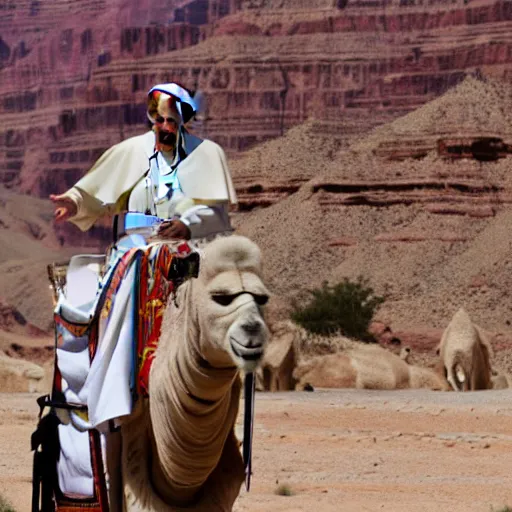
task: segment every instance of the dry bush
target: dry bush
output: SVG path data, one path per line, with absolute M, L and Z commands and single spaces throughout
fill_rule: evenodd
M 14 508 L 8 500 L 1 495 L 0 496 L 0 512 L 16 512 L 15 508 Z
M 275 493 L 276 495 L 285 496 L 293 496 L 295 493 L 289 485 L 285 484 L 281 484 L 276 488 Z
M 339 333 L 329 336 L 324 336 L 311 333 L 302 328 L 299 328 L 298 345 L 296 348 L 298 353 L 302 356 L 313 356 L 331 354 L 350 348 L 354 348 L 360 344 L 359 342 L 348 338 Z

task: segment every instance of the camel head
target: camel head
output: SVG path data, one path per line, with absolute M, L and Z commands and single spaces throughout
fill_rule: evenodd
M 205 247 L 201 260 L 199 275 L 194 285 L 193 301 L 197 306 L 197 321 L 200 331 L 200 348 L 202 356 L 212 365 L 222 367 L 235 365 L 241 370 L 247 372 L 254 371 L 262 359 L 269 336 L 269 332 L 263 317 L 263 307 L 269 299 L 269 293 L 262 280 L 261 257 L 259 248 L 247 238 L 239 236 L 231 236 L 216 239 Z

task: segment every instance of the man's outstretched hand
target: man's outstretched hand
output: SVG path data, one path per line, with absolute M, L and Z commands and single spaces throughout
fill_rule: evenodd
M 55 222 L 63 222 L 76 215 L 77 211 L 77 207 L 74 201 L 70 198 L 66 196 L 62 195 L 53 195 L 53 194 L 49 196 L 50 200 L 54 203 L 55 207 L 54 218 Z
M 159 238 L 166 239 L 176 239 L 189 240 L 191 236 L 190 230 L 186 224 L 179 220 L 175 219 L 176 220 L 165 221 L 161 223 L 158 229 L 157 234 Z

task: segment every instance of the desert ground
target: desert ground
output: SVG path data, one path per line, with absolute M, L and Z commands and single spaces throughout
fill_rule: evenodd
M 456 512 L 497 512 L 512 503 L 512 487 L 509 482 L 512 469 L 512 403 L 510 390 L 461 393 L 420 390 L 400 391 L 377 391 L 346 389 L 288 393 L 258 393 L 256 402 L 253 477 L 250 492 L 242 490 L 233 512 L 300 512 L 314 510 L 318 512 L 351 512 L 374 511 L 403 512 L 436 512 L 440 509 Z M 30 436 L 37 419 L 36 394 L 0 394 L 0 492 L 10 500 L 18 512 L 30 511 L 31 467 Z

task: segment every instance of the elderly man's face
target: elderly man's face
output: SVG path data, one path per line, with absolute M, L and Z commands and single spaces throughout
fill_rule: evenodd
M 157 137 L 160 147 L 163 151 L 169 151 L 173 150 L 176 144 L 180 116 L 173 103 L 168 101 L 164 101 L 159 103 L 157 114 L 154 119 Z

